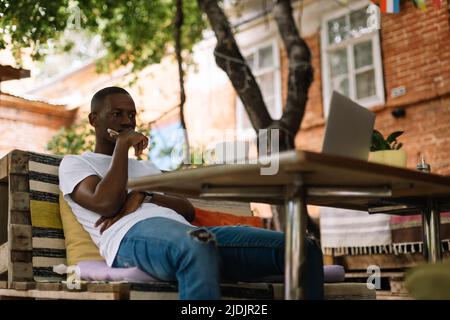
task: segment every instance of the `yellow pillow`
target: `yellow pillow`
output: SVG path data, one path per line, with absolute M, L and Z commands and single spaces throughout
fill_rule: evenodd
M 78 262 L 86 260 L 105 260 L 100 254 L 98 248 L 95 244 L 88 233 L 77 220 L 70 207 L 64 198 L 61 191 L 59 196 L 60 212 L 64 233 L 67 261 L 68 265 L 76 265 Z

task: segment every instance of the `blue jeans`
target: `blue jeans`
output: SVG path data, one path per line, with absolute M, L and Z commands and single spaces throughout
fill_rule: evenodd
M 266 276 L 282 275 L 284 271 L 284 234 L 266 229 L 242 226 L 198 227 L 189 226 L 173 220 L 165 218 L 156 217 L 144 220 L 136 224 L 130 229 L 122 240 L 112 267 L 137 267 L 155 278 L 165 281 L 178 281 L 180 299 L 221 299 L 220 279 L 238 281 L 256 281 Z M 323 273 L 322 254 L 319 246 L 313 241 L 307 238 L 306 245 L 306 252 L 307 256 L 305 270 L 308 276 L 302 281 L 305 289 L 305 299 L 323 299 Z

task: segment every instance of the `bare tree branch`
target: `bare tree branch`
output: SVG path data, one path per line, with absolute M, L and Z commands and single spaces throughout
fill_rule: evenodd
M 290 146 L 287 148 L 293 148 L 295 135 L 299 129 L 304 116 L 308 95 L 308 90 L 313 80 L 313 68 L 311 62 L 311 53 L 306 43 L 300 36 L 294 21 L 293 12 L 291 4 L 291 0 L 275 0 L 275 4 L 273 10 L 274 17 L 287 52 L 289 62 L 288 85 L 288 90 L 286 103 L 284 112 L 280 121 L 280 125 L 285 131 L 290 133 L 289 142 Z
M 219 6 L 216 0 L 198 0 L 199 6 L 206 14 L 217 39 L 217 44 L 215 50 L 215 57 L 217 65 L 226 72 L 234 87 L 242 101 L 254 129 L 257 130 L 268 127 L 272 121 L 265 104 L 259 87 L 251 71 L 241 53 L 231 30 L 228 20 L 223 11 Z
M 180 119 L 181 125 L 184 131 L 184 135 L 186 146 L 185 160 L 190 159 L 190 149 L 186 126 L 185 118 L 184 113 L 184 107 L 186 99 L 184 84 L 184 72 L 182 63 L 183 63 L 181 52 L 182 50 L 181 42 L 182 30 L 181 30 L 183 23 L 184 19 L 183 10 L 183 0 L 176 0 L 176 7 L 175 26 L 174 30 L 175 44 L 176 59 L 177 59 L 179 77 L 180 95 L 180 102 L 179 106 L 180 110 Z

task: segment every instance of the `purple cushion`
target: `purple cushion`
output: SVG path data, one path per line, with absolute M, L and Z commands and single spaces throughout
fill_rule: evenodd
M 99 261 L 90 260 L 86 261 L 82 261 L 77 264 L 80 269 L 80 277 L 82 280 L 97 281 L 117 281 L 140 282 L 154 282 L 158 280 L 150 276 L 136 267 L 126 268 L 112 268 L 108 266 L 105 261 Z
M 344 282 L 345 278 L 345 271 L 343 266 L 337 265 L 324 265 L 324 281 L 325 283 Z
M 140 282 L 155 282 L 159 281 L 136 267 L 126 268 L 114 268 L 108 267 L 105 261 L 87 260 L 89 261 L 82 261 L 77 264 L 80 269 L 80 276 L 82 280 L 97 281 L 117 281 Z M 324 283 L 343 282 L 345 279 L 345 271 L 343 266 L 337 265 L 324 265 Z M 283 282 L 283 277 L 282 275 L 279 276 L 267 277 L 262 281 L 273 282 Z

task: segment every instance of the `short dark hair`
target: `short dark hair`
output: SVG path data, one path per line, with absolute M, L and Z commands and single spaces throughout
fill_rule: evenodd
M 98 112 L 103 105 L 106 97 L 113 94 L 125 94 L 131 97 L 131 95 L 124 89 L 120 87 L 112 86 L 111 87 L 107 87 L 100 90 L 95 93 L 91 100 L 91 112 Z

